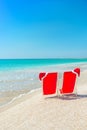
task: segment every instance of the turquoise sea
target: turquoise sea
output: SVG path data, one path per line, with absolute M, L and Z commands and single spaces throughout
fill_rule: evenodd
M 76 67 L 80 67 L 82 69 L 80 70 L 87 69 L 87 59 L 0 59 L 0 106 L 1 106 L 10 102 L 14 100 L 14 98 L 20 95 L 25 93 L 30 92 L 33 90 L 35 90 L 41 87 L 41 85 L 38 77 L 39 73 L 39 72 L 46 71 L 46 72 L 51 71 L 49 72 L 53 71 L 62 72 L 66 70 L 70 70 Z
M 65 59 L 61 58 L 63 59 L 0 59 L 0 71 L 3 70 L 1 71 L 8 70 L 13 70 L 11 69 L 15 70 L 13 69 L 27 68 L 31 68 L 43 66 L 50 65 L 59 64 L 63 64 L 74 63 L 87 62 L 87 59 Z

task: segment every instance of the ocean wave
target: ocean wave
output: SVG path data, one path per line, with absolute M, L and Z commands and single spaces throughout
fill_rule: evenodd
M 0 108 L 8 105 L 12 103 L 16 100 L 26 95 L 28 95 L 37 91 L 41 89 L 42 88 L 36 88 L 38 89 L 34 89 L 26 93 L 23 93 L 13 98 L 13 99 L 9 101 L 5 104 L 0 106 Z

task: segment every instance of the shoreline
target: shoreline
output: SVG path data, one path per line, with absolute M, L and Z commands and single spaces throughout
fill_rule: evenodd
M 0 106 L 0 111 L 3 107 L 5 107 L 5 106 L 8 107 L 8 105 L 13 104 L 15 101 L 20 100 L 24 97 L 28 95 L 31 95 L 37 92 L 37 91 L 41 91 L 41 87 L 38 88 L 35 88 L 36 89 L 28 90 L 28 89 L 27 90 L 25 89 L 25 90 L 17 90 L 17 91 L 12 91 L 12 92 L 9 91 L 9 92 L 5 92 L 5 93 L 8 93 L 9 96 L 9 92 L 13 94 L 10 94 L 10 95 L 13 95 L 15 93 L 15 96 L 8 102 L 7 103 Z M 87 69 L 81 72 L 81 74 L 87 73 Z M 79 84 L 79 86 L 82 86 Z M 61 80 L 61 78 L 60 79 Z M 79 80 L 79 79 L 78 79 Z M 61 82 L 61 81 L 60 81 Z M 85 81 L 86 82 L 86 81 Z M 17 96 L 16 96 L 17 95 Z
M 32 90 L 29 92 L 21 94 L 16 97 L 15 97 L 9 102 L 8 103 L 1 106 L 0 107 L 0 113 L 1 113 L 19 104 L 27 100 L 27 98 L 30 98 L 34 96 L 34 94 L 36 94 L 40 92 L 41 92 L 41 88 L 34 90 Z
M 28 91 L 25 91 L 22 93 L 19 91 L 20 94 L 17 94 L 17 96 L 15 96 L 8 102 L 7 103 L 0 106 L 0 110 L 3 108 L 8 106 L 9 105 L 14 103 L 15 101 L 20 100 L 22 99 L 20 98 L 26 97 L 24 96 L 31 95 L 33 93 L 35 93 L 40 90 L 42 89 L 40 88 L 36 88 L 38 89 L 34 89 L 30 91 L 26 90 Z M 14 93 L 13 91 L 12 94 Z M 14 92 L 17 93 L 19 92 Z M 24 92 L 25 92 L 25 93 L 24 94 Z
M 2 94 L 4 93 L 5 96 L 5 98 L 4 97 L 0 99 L 1 100 L 7 103 L 4 103 L 0 105 L 0 109 L 1 107 L 5 106 L 11 103 L 11 102 L 14 102 L 14 100 L 18 99 L 18 98 L 21 98 L 22 96 L 32 92 L 32 91 L 37 91 L 38 89 L 40 89 L 41 86 L 41 84 L 38 84 L 39 86 L 38 88 L 34 88 L 30 90 L 29 89 L 21 89 L 21 90 L 6 91 L 6 92 L 4 92 Z M 46 67 L 46 72 L 50 72 L 50 71 L 52 72 L 53 71 L 52 68 L 54 68 L 56 70 L 60 69 L 60 67 L 59 67 L 60 65 L 58 66 L 59 65 L 51 66 L 49 67 L 49 70 L 47 71 L 48 67 Z M 87 71 L 87 64 L 82 63 L 82 64 L 78 64 L 80 66 L 81 69 L 83 67 L 84 68 L 84 66 L 83 65 L 85 65 L 86 66 L 86 69 L 83 69 L 81 70 L 81 73 L 86 72 Z M 63 67 L 66 67 L 68 72 L 68 69 L 72 68 L 73 67 L 74 68 L 74 66 L 73 66 L 74 64 L 72 64 L 70 65 L 68 64 L 69 68 L 67 68 L 67 66 L 63 65 Z M 60 73 L 60 79 L 61 79 L 61 74 L 63 73 L 61 71 L 59 72 Z M 7 100 L 7 102 L 5 100 L 7 94 L 7 99 L 6 100 Z M 57 66 L 55 67 L 55 66 Z M 56 68 L 56 67 L 58 67 Z M 59 68 L 57 69 L 57 68 Z M 29 70 L 28 70 L 29 71 Z M 34 70 L 33 70 L 34 71 Z M 39 80 L 39 79 L 38 79 Z M 33 81 L 34 82 L 34 81 Z M 40 83 L 40 82 L 39 82 Z M 10 95 L 10 96 L 9 95 Z M 13 96 L 14 95 L 14 96 Z M 9 97 L 8 97 L 9 96 Z

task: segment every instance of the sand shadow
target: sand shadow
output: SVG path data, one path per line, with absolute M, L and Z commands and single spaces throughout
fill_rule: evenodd
M 80 98 L 87 98 L 87 94 L 78 94 L 77 96 Z
M 53 97 L 48 97 L 45 99 L 49 99 L 50 98 L 50 99 L 54 98 L 55 99 L 68 100 L 75 100 L 83 98 L 87 98 L 87 94 L 76 94 L 78 95 L 74 94 L 70 94 L 66 95 L 58 96 Z

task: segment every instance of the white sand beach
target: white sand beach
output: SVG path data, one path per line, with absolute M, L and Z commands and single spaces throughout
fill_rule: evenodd
M 0 130 L 87 130 L 87 0 L 0 0 Z
M 0 130 L 86 130 L 87 128 L 87 71 L 83 71 L 81 74 L 81 77 L 78 79 L 77 90 L 78 95 L 77 98 L 73 99 L 66 99 L 68 98 L 62 99 L 57 97 L 44 99 L 41 89 L 40 89 L 37 91 L 25 95 L 18 99 L 13 102 L 12 103 L 0 108 Z

